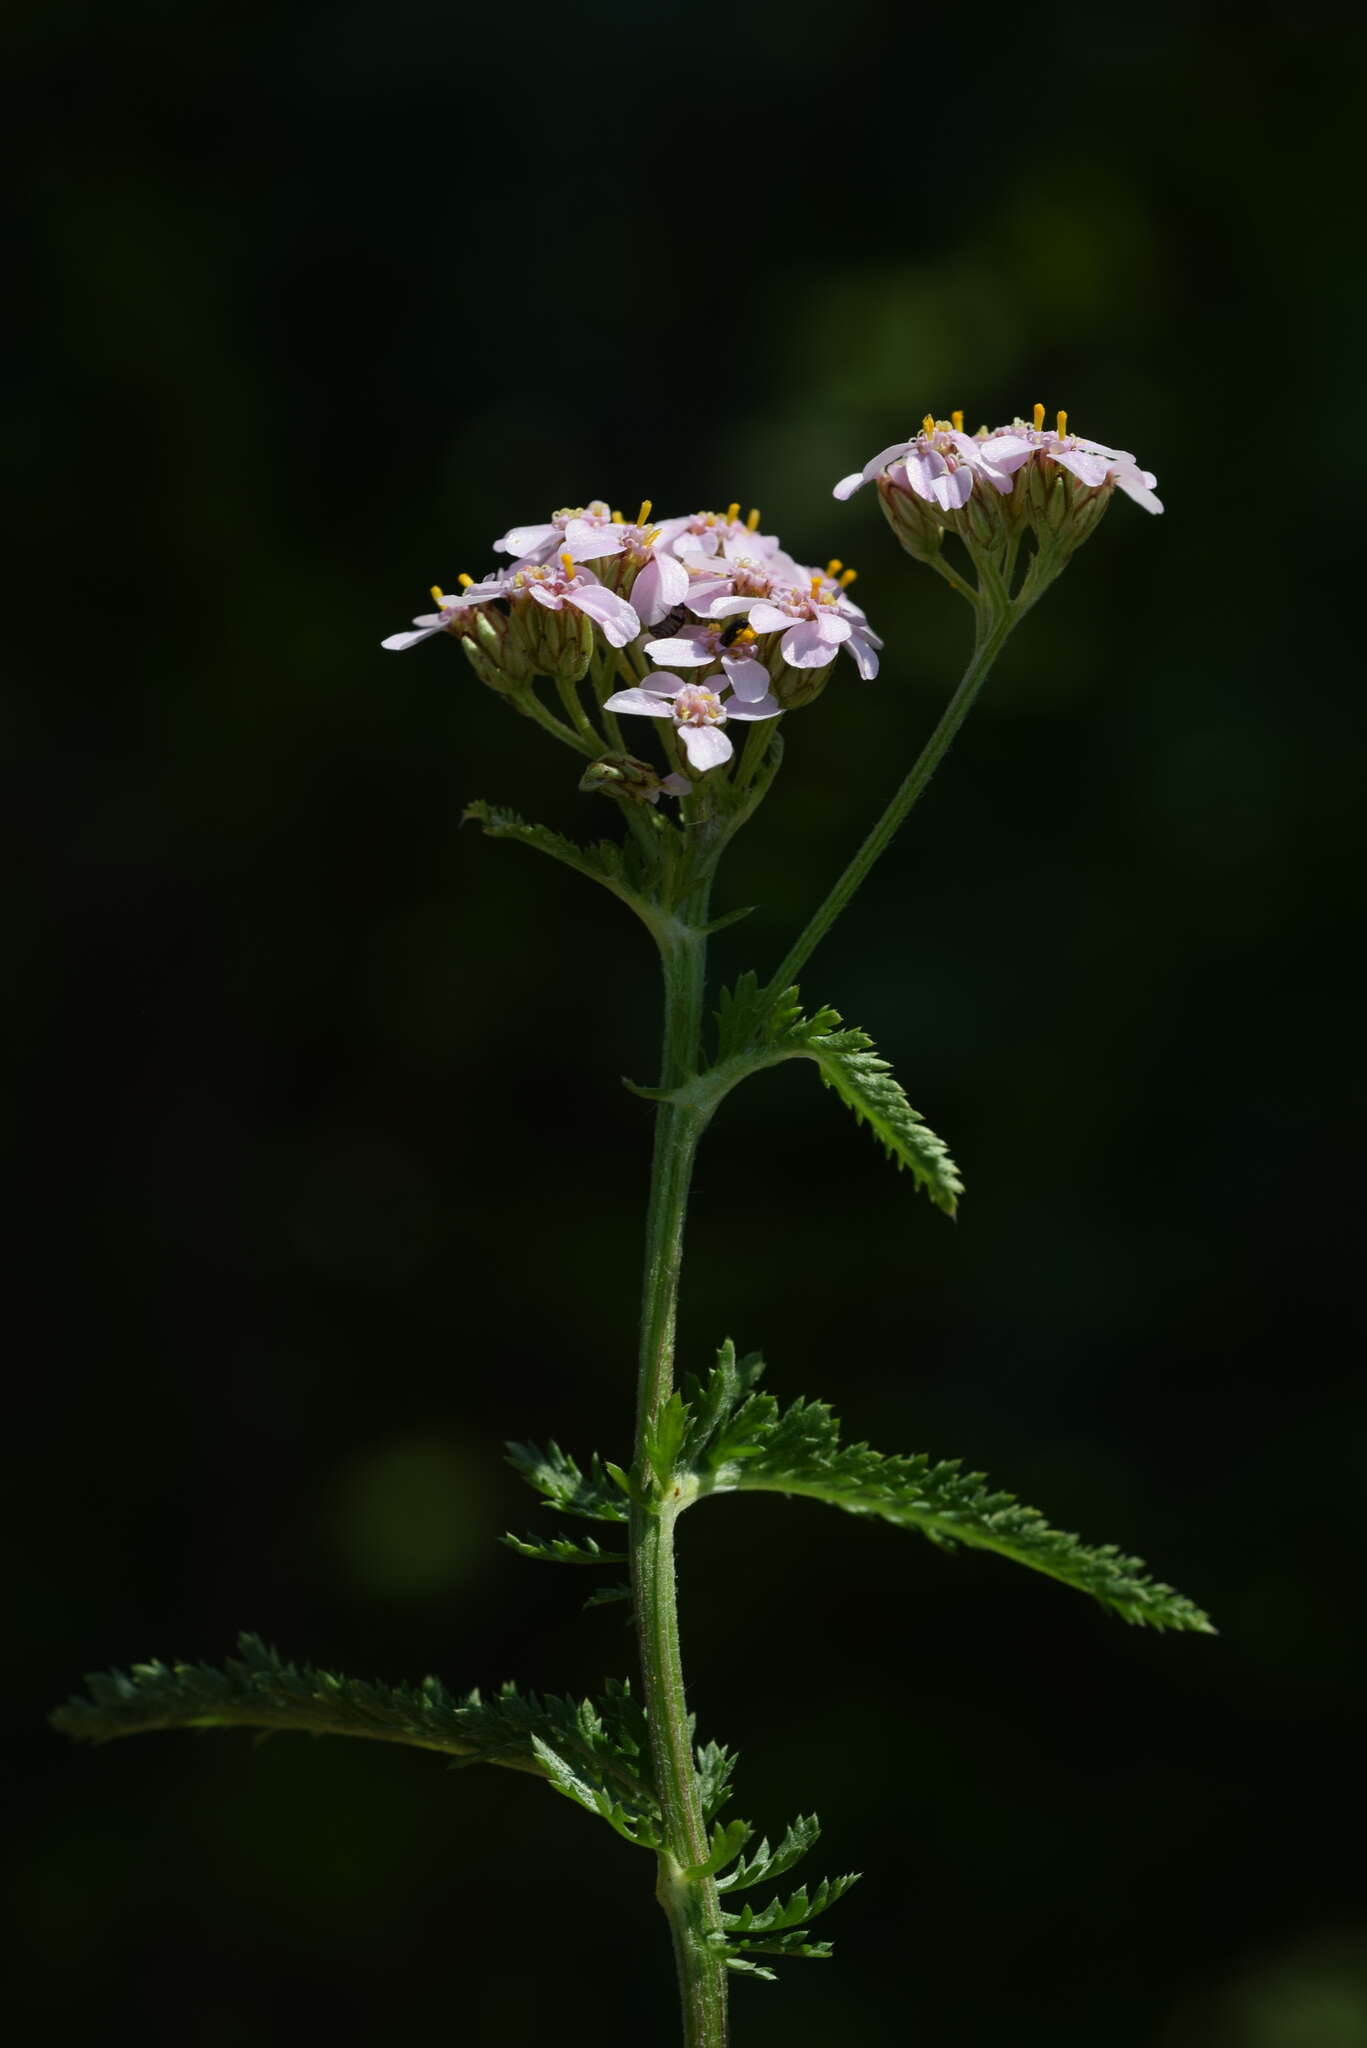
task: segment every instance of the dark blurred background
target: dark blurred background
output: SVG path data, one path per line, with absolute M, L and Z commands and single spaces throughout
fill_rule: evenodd
M 507 1435 L 625 1451 L 649 1113 L 617 1080 L 653 1078 L 657 1016 L 649 945 L 619 908 L 532 854 L 457 829 L 462 802 L 485 795 L 582 835 L 617 829 L 613 812 L 441 642 L 396 660 L 378 645 L 512 523 L 594 495 L 665 512 L 742 499 L 803 558 L 852 560 L 889 654 L 873 686 L 846 671 L 791 725 L 784 778 L 733 857 L 719 907 L 762 906 L 717 945 L 719 973 L 771 964 L 927 733 L 964 654 L 951 594 L 898 554 L 871 497 L 836 506 L 830 484 L 930 410 L 1001 420 L 1039 399 L 1158 471 L 1161 521 L 1122 501 L 1016 641 L 921 811 L 808 974 L 808 992 L 872 1029 L 969 1182 L 957 1225 L 912 1194 L 804 1065 L 762 1078 L 731 1101 L 702 1152 L 682 1318 L 684 1360 L 702 1365 L 723 1333 L 766 1351 L 776 1393 L 826 1395 L 876 1445 L 966 1456 L 1068 1527 L 1133 1548 L 1217 1615 L 1218 1641 L 1133 1634 L 1050 1582 L 794 1502 L 725 1500 L 683 1525 L 682 1600 L 692 1698 L 703 1732 L 741 1746 L 739 1808 L 770 1830 L 814 1806 L 827 1823 L 819 1867 L 868 1873 L 829 1924 L 838 1957 L 735 1990 L 739 2043 L 1047 2042 L 1054 2048 L 1335 2048 L 1367 2042 L 1360 1852 L 1362 1379 L 1352 1339 L 1357 1026 L 1346 1001 L 1359 887 L 1356 732 L 1364 290 L 1349 227 L 1364 121 L 1361 40 L 1262 8 L 1174 17 L 1047 6 L 1005 28 L 877 8 L 580 5 L 463 14 L 418 0 L 258 10 L 12 6 L 9 447 L 18 1041 L 9 1070 L 20 1135 L 10 1470 L 16 1885 L 29 2028 L 72 2042 L 117 2020 L 178 2048 L 405 2037 L 489 2044 L 674 2037 L 667 1939 L 645 1859 L 524 1779 L 357 1744 L 172 1737 L 77 1754 L 41 1723 L 82 1671 L 153 1655 L 220 1658 L 247 1624 L 295 1656 L 369 1675 L 583 1690 L 631 1666 L 620 1608 L 578 1614 L 585 1583 L 496 1546 L 537 1512 L 498 1456 Z

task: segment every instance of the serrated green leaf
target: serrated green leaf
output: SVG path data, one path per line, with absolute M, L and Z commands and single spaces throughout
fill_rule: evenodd
M 982 1473 L 965 1472 L 959 1460 L 932 1461 L 927 1455 L 884 1456 L 863 1443 L 841 1444 L 838 1420 L 828 1405 L 799 1399 L 783 1410 L 772 1397 L 752 1390 L 763 1364 L 750 1360 L 743 1384 L 726 1346 L 700 1402 L 714 1418 L 709 1436 L 690 1440 L 691 1480 L 685 1503 L 712 1492 L 771 1491 L 820 1499 L 849 1513 L 876 1515 L 898 1527 L 913 1528 L 943 1546 L 964 1545 L 997 1553 L 1092 1595 L 1132 1624 L 1214 1634 L 1207 1615 L 1171 1587 L 1152 1579 L 1142 1561 L 1111 1546 L 1088 1546 L 1070 1533 L 1053 1528 L 1037 1510 L 1023 1505 L 1010 1493 L 991 1489 Z
M 538 823 L 524 819 L 513 810 L 478 800 L 465 806 L 461 822 L 475 822 L 490 838 L 513 841 L 534 848 L 606 888 L 633 910 L 652 931 L 658 922 L 658 913 L 647 892 L 647 878 L 636 842 L 629 840 L 622 845 L 605 840 L 583 845 Z
M 711 1830 L 709 1854 L 705 1861 L 687 1869 L 686 1875 L 693 1879 L 714 1875 L 734 1859 L 752 1836 L 753 1828 L 744 1821 L 734 1820 L 726 1823 L 716 1823 Z
M 553 1789 L 592 1815 L 604 1819 L 624 1839 L 636 1846 L 655 1848 L 660 1844 L 658 1817 L 623 1805 L 603 1785 L 580 1774 L 542 1738 L 533 1736 L 533 1749 Z
M 813 1059 L 823 1079 L 868 1127 L 900 1169 L 905 1167 L 937 1206 L 952 1216 L 964 1188 L 948 1149 L 913 1108 L 886 1061 L 874 1049 L 872 1040 L 862 1030 L 841 1028 L 839 1012 L 827 1007 L 805 1017 L 796 986 L 776 993 L 760 987 L 754 974 L 746 974 L 719 996 L 717 1060 L 709 1070 L 673 1092 L 672 1099 L 689 1102 L 710 1114 L 727 1092 L 750 1074 L 792 1058 Z
M 934 1204 L 949 1215 L 955 1214 L 963 1183 L 947 1147 L 914 1109 L 887 1062 L 874 1051 L 871 1041 L 860 1030 L 812 1034 L 807 1047 L 824 1081 L 869 1129 L 900 1169 L 906 1167 Z
M 587 1780 L 596 1783 L 627 1811 L 651 1821 L 656 1815 L 642 1710 L 624 1685 L 609 1681 L 602 1703 L 520 1693 L 509 1685 L 487 1700 L 477 1690 L 457 1699 L 434 1677 L 416 1686 L 369 1683 L 285 1661 L 257 1637 L 246 1633 L 238 1640 L 238 1656 L 222 1666 L 154 1661 L 88 1678 L 89 1696 L 73 1698 L 50 1717 L 54 1726 L 75 1740 L 100 1743 L 133 1734 L 174 1729 L 246 1728 L 348 1736 L 404 1744 L 466 1762 L 480 1761 L 545 1776 L 535 1745 L 545 1741 Z
M 577 1565 L 621 1564 L 627 1561 L 626 1552 L 603 1550 L 593 1538 L 586 1538 L 582 1544 L 567 1538 L 555 1537 L 544 1541 L 534 1538 L 521 1539 L 509 1533 L 499 1539 L 521 1555 L 540 1560 Z
M 722 1950 L 727 1970 L 740 1974 L 750 1974 L 769 1982 L 777 1981 L 777 1973 L 722 1945 Z
M 787 1958 L 799 1958 L 829 1960 L 833 1954 L 833 1944 L 829 1941 L 807 1942 L 804 1938 L 806 1929 L 797 1929 L 789 1933 L 779 1934 L 771 1939 L 754 1942 L 739 1942 L 735 1951 L 743 1955 L 766 1954 Z
M 730 1781 L 738 1760 L 735 1753 L 714 1742 L 698 1747 L 696 1754 L 699 1793 L 704 1819 L 710 1824 L 730 1796 Z
M 631 1587 L 623 1582 L 595 1589 L 583 1602 L 584 1610 L 603 1605 L 630 1602 L 632 1598 Z
M 689 1411 L 681 1394 L 676 1390 L 647 1425 L 643 1438 L 644 1455 L 660 1489 L 669 1486 L 688 1432 Z
M 786 1830 L 777 1850 L 772 1850 L 766 1837 L 751 1858 L 741 1857 L 735 1868 L 717 1879 L 718 1891 L 739 1891 L 780 1876 L 793 1867 L 816 1844 L 821 1832 L 817 1816 L 800 1816 Z
M 506 1447 L 508 1460 L 532 1488 L 559 1512 L 586 1519 L 625 1522 L 629 1516 L 628 1502 L 623 1497 L 627 1483 L 619 1468 L 607 1464 L 594 1454 L 587 1474 L 552 1441 L 544 1452 L 534 1444 L 509 1443 Z
M 858 1880 L 858 1872 L 832 1879 L 822 1879 L 811 1894 L 803 1887 L 786 1899 L 775 1897 L 759 1912 L 747 1904 L 737 1912 L 724 1912 L 721 1925 L 732 1935 L 766 1934 L 806 1923 L 834 1905 Z

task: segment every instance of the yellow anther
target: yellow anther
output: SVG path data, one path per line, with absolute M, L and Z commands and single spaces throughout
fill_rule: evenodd
M 748 530 L 753 533 L 757 530 L 761 519 L 761 514 L 759 508 L 752 508 L 745 522 Z
M 621 524 L 625 523 L 623 515 L 619 509 L 614 509 L 611 514 L 611 519 L 612 523 Z
M 955 430 L 961 432 L 963 431 L 964 418 L 964 412 L 960 409 L 952 411 L 950 416 L 952 425 Z
M 739 518 L 740 508 L 739 500 L 730 504 L 727 510 L 726 517 L 727 523 L 733 523 Z
M 663 528 L 653 528 L 643 535 L 643 545 L 649 547 L 653 546 L 659 541 Z
M 1067 424 L 1068 416 L 1066 410 L 1059 410 L 1057 414 L 1057 433 L 1060 438 L 1066 438 L 1068 430 Z
M 839 576 L 839 582 L 842 589 L 847 589 L 858 576 L 858 570 L 851 568 L 846 570 Z
M 813 597 L 819 596 L 821 592 L 821 587 L 824 580 L 820 573 L 814 573 L 811 577 L 811 593 Z
M 468 589 L 473 584 L 474 580 L 472 576 L 467 572 L 461 572 L 458 576 L 457 581 L 462 589 Z
M 932 415 L 928 414 L 923 417 L 922 426 L 922 431 L 926 434 L 931 434 L 935 431 L 936 423 Z
M 826 574 L 831 577 L 838 576 L 844 564 L 837 558 L 833 558 L 826 564 Z
M 1045 406 L 1041 403 L 1036 403 L 1033 408 L 1033 423 L 1037 432 L 1043 428 L 1045 413 Z
M 649 518 L 652 508 L 653 501 L 647 499 L 642 501 L 637 517 L 636 524 L 643 527 Z
M 566 577 L 572 579 L 575 573 L 572 555 L 568 552 L 562 552 L 560 558 Z
M 439 608 L 444 608 L 446 603 L 446 599 L 444 594 L 440 587 L 434 584 L 430 589 L 430 595 Z

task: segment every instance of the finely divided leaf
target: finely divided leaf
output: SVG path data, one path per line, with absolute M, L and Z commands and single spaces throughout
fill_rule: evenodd
M 592 1538 L 587 1538 L 581 1543 L 562 1537 L 554 1537 L 544 1541 L 534 1538 L 521 1539 L 509 1533 L 499 1540 L 522 1555 L 539 1560 L 581 1565 L 619 1564 L 627 1561 L 625 1552 L 605 1550 Z
M 852 1873 L 833 1879 L 822 1879 L 811 1895 L 804 1886 L 785 1900 L 777 1896 L 758 1912 L 748 1903 L 737 1912 L 724 1912 L 721 1924 L 728 1933 L 741 1935 L 764 1934 L 795 1927 L 816 1917 L 830 1907 L 858 1881 L 858 1873 Z
M 234 1727 L 354 1736 L 414 1746 L 463 1761 L 482 1761 L 539 1775 L 547 1774 L 536 1744 L 548 1745 L 584 1779 L 606 1793 L 638 1825 L 657 1819 L 643 1712 L 624 1685 L 609 1681 L 601 1703 L 519 1693 L 509 1685 L 487 1700 L 476 1691 L 458 1699 L 430 1676 L 416 1686 L 369 1683 L 286 1661 L 252 1634 L 242 1635 L 237 1657 L 220 1668 L 208 1665 L 152 1662 L 88 1678 L 89 1697 L 74 1697 L 51 1716 L 54 1726 L 75 1739 L 99 1743 L 125 1735 L 174 1728 L 204 1729 Z
M 710 1492 L 760 1490 L 810 1496 L 853 1513 L 876 1515 L 900 1527 L 913 1528 L 947 1548 L 960 1543 L 998 1553 L 1092 1595 L 1132 1624 L 1213 1634 L 1211 1621 L 1190 1600 L 1149 1576 L 1143 1562 L 1111 1546 L 1088 1546 L 1006 1492 L 991 1489 L 982 1474 L 964 1471 L 960 1460 L 933 1461 L 925 1455 L 884 1456 L 864 1444 L 841 1444 L 838 1421 L 827 1404 L 798 1400 L 783 1410 L 772 1396 L 754 1391 L 762 1365 L 749 1359 L 741 1370 L 727 1345 L 703 1395 L 713 1420 L 706 1439 L 690 1438 L 691 1500 Z
M 534 1490 L 542 1494 L 548 1504 L 562 1513 L 590 1520 L 628 1521 L 629 1507 L 621 1475 L 594 1454 L 587 1474 L 552 1441 L 544 1452 L 534 1444 L 511 1443 L 507 1446 L 508 1460 Z
M 824 1035 L 815 1033 L 807 1046 L 824 1080 L 853 1111 L 858 1122 L 866 1124 L 899 1168 L 907 1168 L 935 1205 L 952 1216 L 964 1185 L 946 1145 L 919 1116 L 886 1062 L 872 1049 L 872 1043 L 863 1032 L 852 1030 Z
M 772 1850 L 767 1838 L 763 1839 L 754 1855 L 748 1859 L 742 1856 L 733 1869 L 717 1879 L 718 1891 L 742 1890 L 777 1877 L 793 1867 L 814 1845 L 821 1833 L 817 1816 L 801 1816 L 787 1828 L 777 1850 Z
M 964 1187 L 947 1148 L 911 1105 L 887 1063 L 875 1052 L 872 1040 L 860 1029 L 841 1029 L 840 1013 L 826 1007 L 809 1017 L 803 1015 L 796 986 L 773 995 L 760 987 L 751 973 L 720 994 L 717 1064 L 690 1087 L 711 1106 L 748 1074 L 792 1058 L 812 1058 L 824 1080 L 853 1111 L 858 1121 L 867 1125 L 899 1168 L 906 1167 L 937 1206 L 952 1216 Z
M 652 1814 L 622 1803 L 598 1776 L 588 1778 L 575 1771 L 570 1764 L 537 1735 L 532 1738 L 533 1750 L 553 1788 L 586 1811 L 607 1821 L 619 1835 L 635 1845 L 651 1848 L 658 1847 L 661 1838 L 658 1814 Z

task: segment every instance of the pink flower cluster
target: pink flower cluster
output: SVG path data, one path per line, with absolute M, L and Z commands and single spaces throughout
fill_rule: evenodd
M 1031 425 L 1018 419 L 1008 426 L 966 434 L 961 411 L 953 413 L 948 423 L 927 416 L 916 436 L 883 449 L 862 468 L 835 484 L 833 496 L 844 501 L 880 474 L 945 514 L 963 509 L 974 490 L 1010 495 L 1025 465 L 1057 464 L 1090 491 L 1114 486 L 1153 513 L 1164 509 L 1154 493 L 1155 476 L 1139 467 L 1135 455 L 1068 433 L 1067 413 L 1059 411 L 1055 430 L 1044 429 L 1045 407 L 1036 404 Z
M 757 511 L 742 521 L 739 506 L 652 522 L 649 500 L 630 521 L 599 500 L 555 513 L 547 523 L 511 527 L 493 546 L 514 560 L 477 582 L 463 575 L 457 595 L 432 591 L 438 610 L 415 617 L 412 630 L 390 635 L 381 645 L 398 652 L 444 630 L 488 662 L 492 616 L 504 643 L 544 650 L 531 613 L 564 613 L 567 607 L 591 623 L 598 664 L 593 673 L 629 684 L 602 699 L 605 712 L 670 720 L 690 770 L 699 775 L 725 763 L 734 753 L 725 725 L 773 718 L 815 697 L 842 647 L 864 679 L 877 675 L 880 640 L 848 593 L 855 574 L 834 560 L 823 569 L 804 567 L 783 551 L 776 536 L 760 533 Z M 476 648 L 482 614 L 484 650 Z M 547 667 L 560 680 L 579 678 Z

